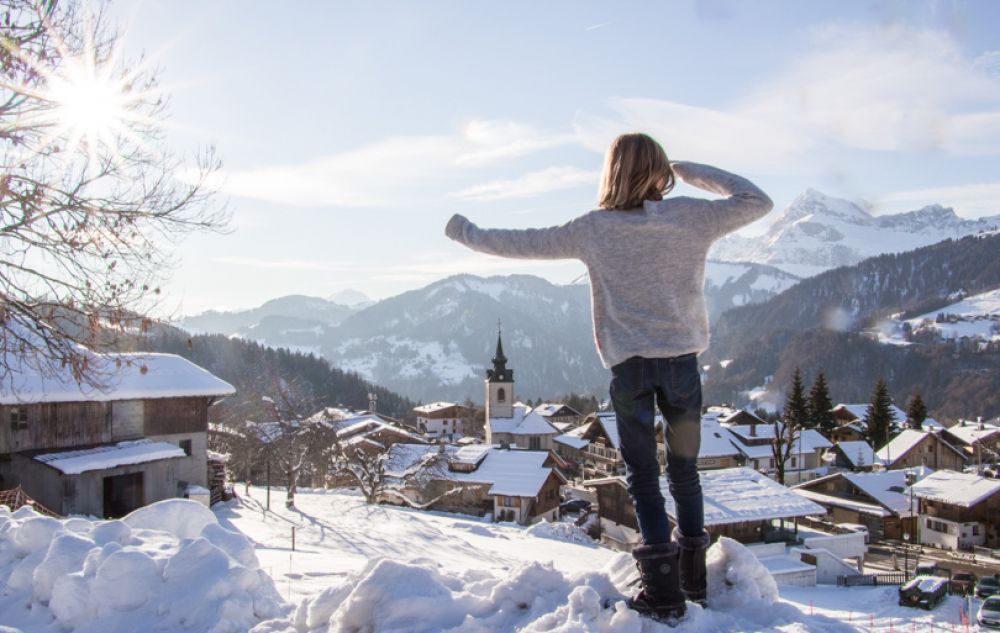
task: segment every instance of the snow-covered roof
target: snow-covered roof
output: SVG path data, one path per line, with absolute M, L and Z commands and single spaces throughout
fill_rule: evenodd
M 91 367 L 97 380 L 102 385 L 100 389 L 80 384 L 74 379 L 69 366 L 54 375 L 46 375 L 24 359 L 18 359 L 9 353 L 6 358 L 10 364 L 8 375 L 0 384 L 0 404 L 7 405 L 17 404 L 92 401 L 103 402 L 121 400 L 230 395 L 235 393 L 235 388 L 199 366 L 177 355 L 157 353 L 115 353 L 101 354 L 84 350 L 91 355 Z
M 553 438 L 553 441 L 557 442 L 578 450 L 585 448 L 591 442 L 581 436 L 589 429 L 589 422 L 588 424 L 574 428 L 567 432 Z
M 458 449 L 450 458 L 453 461 L 465 464 L 478 464 L 490 451 L 492 447 L 483 444 L 464 446 Z
M 971 445 L 985 438 L 988 438 L 996 434 L 1000 433 L 1000 427 L 989 425 L 984 423 L 981 430 L 976 423 L 967 424 L 963 426 L 961 423 L 947 429 L 947 432 L 965 444 Z
M 709 526 L 781 518 L 791 518 L 825 513 L 825 509 L 782 485 L 749 468 L 731 468 L 718 470 L 704 471 L 700 473 L 701 484 L 704 501 L 705 525 Z M 660 478 L 669 517 L 677 519 L 673 498 L 668 489 L 666 478 Z
M 737 455 L 739 451 L 732 442 L 730 432 L 721 426 L 716 415 L 706 415 L 701 417 L 701 443 L 698 457 L 719 457 Z
M 846 404 L 842 403 L 836 405 L 833 409 L 834 411 L 841 409 L 849 413 L 859 420 L 864 419 L 870 406 L 870 403 L 860 404 Z M 893 422 L 901 424 L 907 419 L 906 413 L 896 405 L 890 405 L 890 409 L 893 414 Z
M 875 503 L 868 503 L 855 499 L 849 499 L 809 489 L 800 489 L 796 487 L 795 492 L 810 500 L 820 504 L 837 507 L 865 514 L 882 518 L 892 516 L 891 512 L 880 505 Z
M 1000 492 L 1000 480 L 986 478 L 981 476 L 946 470 L 940 470 L 926 477 L 912 486 L 914 495 L 920 498 L 932 500 L 965 507 L 971 507 L 988 498 Z
M 365 437 L 380 431 L 389 431 L 417 442 L 424 442 L 424 438 L 386 421 L 376 414 L 367 414 L 339 422 L 343 425 L 336 431 L 337 439 L 344 440 L 357 437 Z
M 142 439 L 84 449 L 71 450 L 34 455 L 33 459 L 56 469 L 65 474 L 74 475 L 89 471 L 114 468 L 119 466 L 140 464 L 159 460 L 185 457 L 186 453 L 178 445 L 146 439 Z
M 883 464 L 882 460 L 877 457 L 873 448 L 866 441 L 860 440 L 858 441 L 844 441 L 840 442 L 836 445 L 840 450 L 844 456 L 854 467 L 867 466 L 872 466 L 876 464 Z
M 553 468 L 543 466 L 550 453 L 546 451 L 499 449 L 495 447 L 464 447 L 460 449 L 445 445 L 444 450 L 449 461 L 456 460 L 459 452 L 469 449 L 476 449 L 485 455 L 476 469 L 470 472 L 459 472 L 441 468 L 434 474 L 435 478 L 460 482 L 490 484 L 488 494 L 493 495 L 536 497 L 550 475 L 554 472 Z M 386 463 L 386 473 L 393 477 L 401 477 L 410 474 L 429 453 L 442 451 L 441 446 L 405 444 L 401 443 L 393 445 Z M 465 457 L 472 457 L 472 450 Z
M 555 434 L 559 432 L 547 419 L 536 411 L 521 403 L 513 405 L 513 416 L 510 418 L 492 417 L 488 420 L 492 433 L 507 433 L 515 435 L 526 435 Z
M 756 425 L 756 436 L 751 436 L 751 425 L 745 425 L 733 426 L 728 428 L 735 443 L 740 452 L 752 459 L 773 458 L 773 449 L 770 443 L 752 444 L 746 444 L 752 439 L 758 440 L 762 438 L 774 439 L 774 427 L 771 423 L 763 425 Z M 808 453 L 832 447 L 831 441 L 814 429 L 805 429 L 797 439 L 792 450 L 791 454 Z
M 841 472 L 794 486 L 795 491 L 817 501 L 824 501 L 820 497 L 824 497 L 827 503 L 853 509 L 878 516 L 888 516 L 892 514 L 902 517 L 910 517 L 910 500 L 907 487 L 905 470 L 888 470 L 879 472 L 863 473 Z M 867 507 L 871 505 L 857 500 L 851 500 L 833 495 L 827 495 L 821 492 L 820 485 L 824 482 L 839 477 L 843 477 L 865 495 L 875 501 L 879 513 Z M 918 478 L 924 478 L 934 471 L 922 467 L 914 470 Z
M 442 401 L 416 407 L 412 409 L 417 413 L 431 413 L 452 407 L 459 406 L 455 403 Z
M 579 416 L 579 412 L 565 404 L 559 403 L 542 403 L 535 407 L 535 410 L 541 415 L 545 417 L 549 417 L 559 412 L 563 409 L 567 409 L 568 411 L 563 413 Z
M 530 497 L 537 496 L 545 482 L 553 471 L 551 467 L 544 467 L 544 463 L 548 457 L 548 451 L 533 451 L 492 449 L 474 473 L 468 473 L 470 479 L 476 481 L 493 482 L 488 494 L 495 495 Z
M 944 446 L 962 456 L 960 451 L 947 442 L 941 439 L 934 433 L 930 431 L 919 431 L 912 429 L 904 429 L 901 433 L 876 452 L 876 456 L 886 465 L 890 465 L 894 463 L 904 456 L 923 440 L 928 436 L 932 436 L 939 440 Z

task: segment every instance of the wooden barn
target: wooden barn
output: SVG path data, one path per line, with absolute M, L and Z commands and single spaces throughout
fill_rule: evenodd
M 0 490 L 20 485 L 35 500 L 57 513 L 114 517 L 124 515 L 139 507 L 166 498 L 189 496 L 208 502 L 207 428 L 208 408 L 216 398 L 235 393 L 232 386 L 179 356 L 164 354 L 94 354 L 94 365 L 106 371 L 106 385 L 101 389 L 82 387 L 69 375 L 42 376 L 21 365 L 0 388 Z

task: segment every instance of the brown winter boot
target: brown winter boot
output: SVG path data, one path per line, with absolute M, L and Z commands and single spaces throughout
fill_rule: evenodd
M 627 607 L 660 620 L 680 619 L 686 613 L 686 607 L 684 597 L 680 589 L 678 563 L 680 549 L 675 542 L 649 545 L 641 545 L 634 548 L 632 553 L 640 574 L 641 589 L 635 596 L 626 600 Z
M 706 550 L 710 542 L 710 535 L 704 531 L 700 536 L 691 537 L 685 536 L 675 527 L 671 538 L 678 543 L 680 551 L 679 558 L 680 586 L 683 594 L 686 599 L 703 606 L 706 604 L 707 590 Z

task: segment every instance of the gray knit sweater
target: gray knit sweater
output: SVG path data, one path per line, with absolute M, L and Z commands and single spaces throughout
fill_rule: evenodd
M 604 367 L 610 367 L 633 356 L 668 357 L 705 351 L 709 342 L 709 327 L 703 289 L 705 258 L 713 241 L 765 215 L 774 204 L 756 185 L 741 177 L 707 165 L 676 161 L 672 166 L 677 177 L 690 185 L 725 196 L 717 200 L 673 196 L 660 201 L 645 201 L 643 207 L 628 211 L 594 210 L 562 225 L 548 228 L 516 230 L 481 229 L 461 215 L 454 215 L 447 224 L 445 235 L 477 251 L 506 257 L 538 259 L 579 259 L 586 265 L 590 278 L 594 336 Z

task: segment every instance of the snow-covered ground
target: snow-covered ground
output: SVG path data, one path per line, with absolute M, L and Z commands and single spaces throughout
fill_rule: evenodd
M 158 631 L 315 633 L 322 632 L 383 633 L 545 631 L 565 632 L 700 633 L 735 631 L 827 632 L 854 631 L 977 631 L 960 625 L 959 599 L 952 597 L 929 614 L 896 606 L 896 588 L 779 587 L 747 549 L 725 538 L 709 550 L 709 610 L 691 605 L 687 616 L 674 629 L 641 617 L 625 608 L 622 600 L 635 573 L 630 556 L 589 543 L 575 526 L 564 524 L 524 527 L 461 516 L 365 504 L 361 496 L 344 491 L 307 491 L 296 495 L 296 509 L 285 509 L 283 491 L 271 492 L 271 511 L 264 512 L 265 490 L 253 488 L 239 500 L 208 510 L 186 500 L 168 500 L 141 510 L 120 521 L 54 520 L 23 509 L 12 515 L 0 509 L 0 632 L 51 633 Z
M 1000 341 L 1000 288 L 983 293 L 967 297 L 963 300 L 905 321 L 890 319 L 880 325 L 877 332 L 879 341 L 888 344 L 905 345 L 909 344 L 903 337 L 903 324 L 906 323 L 915 332 L 921 329 L 934 330 L 941 339 L 951 339 L 972 338 L 984 341 Z M 937 322 L 937 317 L 940 313 L 946 317 L 941 323 Z

